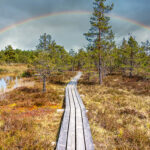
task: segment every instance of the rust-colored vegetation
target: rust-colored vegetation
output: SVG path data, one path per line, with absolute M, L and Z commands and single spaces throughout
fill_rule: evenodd
M 34 82 L 34 84 L 26 84 L 26 86 L 20 87 L 16 89 L 5 94 L 1 95 L 0 106 L 0 149 L 5 149 L 18 150 L 22 149 L 26 150 L 33 149 L 39 150 L 44 149 L 54 149 L 56 144 L 57 137 L 59 130 L 62 114 L 57 112 L 57 109 L 61 109 L 63 107 L 64 97 L 64 93 L 65 85 L 71 77 L 75 76 L 75 73 L 66 72 L 63 76 L 65 77 L 59 77 L 63 75 L 55 75 L 55 78 L 47 78 L 47 92 L 45 93 L 42 92 L 42 82 L 39 77 L 35 77 L 25 78 L 24 82 Z M 59 81 L 57 83 L 54 81 Z
M 85 73 L 79 82 L 78 88 L 81 95 L 88 110 L 88 116 L 89 120 L 93 138 L 96 150 L 114 150 L 112 149 L 121 150 L 146 150 L 150 149 L 150 81 L 137 78 L 137 77 L 133 78 L 123 77 L 119 75 L 108 76 L 107 75 L 102 86 L 98 85 L 98 75 L 94 72 L 90 78 Z

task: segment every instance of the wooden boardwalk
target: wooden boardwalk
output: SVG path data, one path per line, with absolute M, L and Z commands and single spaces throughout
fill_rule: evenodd
M 89 123 L 86 114 L 86 110 L 81 98 L 77 90 L 77 82 L 81 75 L 81 72 L 79 72 L 77 76 L 73 78 L 69 84 L 67 85 L 65 93 L 65 104 L 66 106 L 64 114 L 59 136 L 56 148 L 56 150 L 94 150 L 94 147 L 92 138 Z

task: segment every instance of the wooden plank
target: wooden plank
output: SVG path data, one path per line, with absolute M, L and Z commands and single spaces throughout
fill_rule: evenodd
M 65 92 L 65 109 L 69 109 L 70 111 L 70 107 L 69 96 L 69 89 L 67 85 Z
M 70 106 L 70 120 L 69 124 L 68 137 L 67 146 L 67 150 L 75 150 L 76 145 L 74 144 L 76 143 L 75 138 L 75 106 L 73 98 L 71 93 L 71 89 L 73 82 L 71 82 L 69 86 L 69 92 Z
M 61 126 L 59 137 L 57 144 L 56 150 L 66 150 L 66 147 L 68 135 L 69 122 L 70 116 L 70 105 L 68 92 L 68 88 L 66 88 L 66 93 L 65 91 L 66 97 L 65 95 L 66 108 L 64 113 L 63 120 Z
M 83 122 L 84 130 L 85 138 L 86 150 L 94 150 L 94 146 L 93 142 L 90 128 L 87 116 L 86 115 L 86 111 L 82 111 Z
M 79 72 L 77 76 L 73 78 L 69 84 L 67 85 L 65 95 L 65 110 L 63 119 L 61 127 L 58 141 L 57 145 L 56 150 L 94 150 L 94 146 L 91 134 L 91 132 L 87 116 L 86 115 L 86 110 L 80 95 L 77 90 L 77 82 L 79 79 L 81 75 L 81 72 Z
M 68 116 L 69 112 L 67 111 L 65 111 L 63 121 L 61 125 L 61 131 L 60 129 L 59 139 L 57 144 L 57 148 L 55 149 L 60 150 L 66 150 L 66 145 L 68 134 L 68 129 L 69 115 Z
M 84 131 L 85 140 L 85 144 L 86 150 L 94 150 L 94 146 L 92 137 L 90 128 L 88 120 L 86 113 L 86 110 L 82 100 L 77 90 L 77 85 L 75 88 L 75 92 L 79 102 L 82 112 L 83 127 Z
M 75 87 L 75 92 L 79 102 L 81 108 L 84 112 L 86 110 L 82 100 L 80 96 L 78 90 L 77 92 L 77 87 Z
M 75 89 L 73 86 L 72 90 L 72 94 L 74 99 L 76 110 L 76 150 L 85 150 L 84 133 L 82 118 L 82 114 L 80 106 L 77 98 L 75 93 Z

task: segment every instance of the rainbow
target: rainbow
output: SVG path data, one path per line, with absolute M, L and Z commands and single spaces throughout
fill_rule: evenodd
M 115 14 L 111 13 L 112 14 L 106 14 L 107 17 L 108 15 L 108 17 L 116 19 L 130 23 L 145 29 L 150 30 L 150 26 L 144 24 L 134 20 L 121 16 L 119 16 Z
M 0 29 L 0 34 L 4 33 L 5 32 L 10 30 L 19 26 L 27 23 L 30 22 L 37 20 L 39 20 L 45 18 L 54 16 L 69 15 L 69 14 L 74 15 L 91 15 L 92 13 L 93 12 L 85 11 L 65 11 L 61 12 L 58 12 L 50 13 L 34 17 L 30 18 L 17 22 L 13 24 Z M 123 21 L 126 21 L 127 22 L 138 26 L 146 29 L 150 30 L 150 26 L 144 24 L 131 19 L 116 15 L 117 14 L 107 14 L 105 15 L 111 18 L 116 19 Z
M 68 14 L 75 15 L 84 15 L 91 14 L 91 12 L 87 11 L 62 11 L 64 12 L 60 12 L 48 13 L 43 15 L 37 16 L 23 20 L 15 23 L 11 25 L 5 27 L 1 29 L 0 30 L 0 34 L 1 34 L 12 29 L 16 27 L 27 23 L 30 22 L 37 20 L 43 19 L 49 17 L 59 16 L 64 15 L 70 15 Z

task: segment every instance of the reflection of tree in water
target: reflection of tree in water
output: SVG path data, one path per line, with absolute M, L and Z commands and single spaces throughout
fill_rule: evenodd
M 6 77 L 4 77 L 0 79 L 0 92 L 5 92 L 7 89 L 12 88 L 17 88 L 18 86 L 18 77 L 14 77 L 8 76 Z
M 0 90 L 5 92 L 5 91 L 7 87 L 7 83 L 3 77 L 1 80 L 0 78 Z

